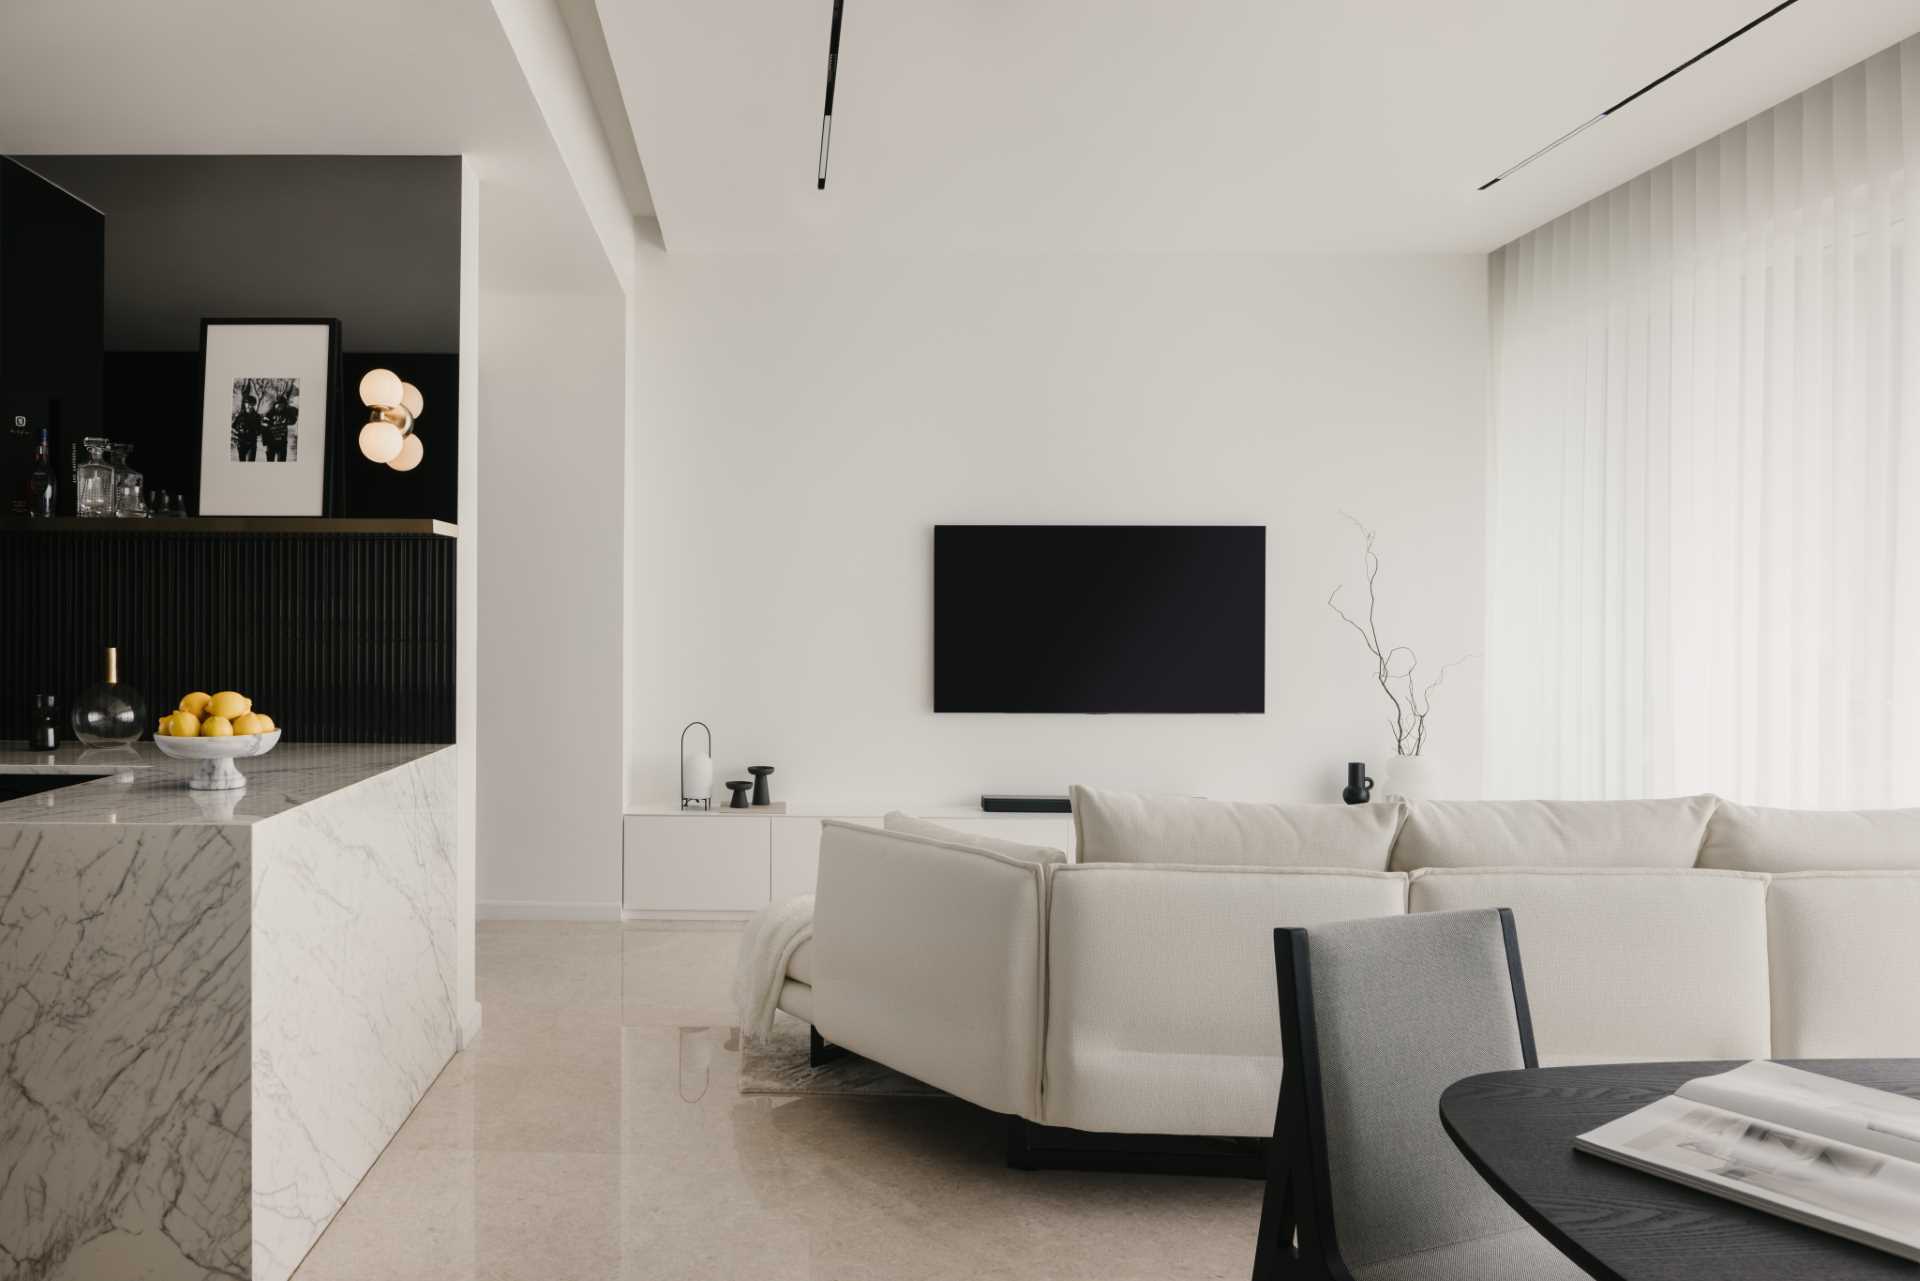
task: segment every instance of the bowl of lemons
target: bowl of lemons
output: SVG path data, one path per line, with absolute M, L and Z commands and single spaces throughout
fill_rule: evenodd
M 210 695 L 196 690 L 183 697 L 175 711 L 161 718 L 153 739 L 157 748 L 167 756 L 197 763 L 187 785 L 194 790 L 225 790 L 245 787 L 247 781 L 234 764 L 236 758 L 262 755 L 275 747 L 282 733 L 270 717 L 253 709 L 252 700 L 233 690 Z

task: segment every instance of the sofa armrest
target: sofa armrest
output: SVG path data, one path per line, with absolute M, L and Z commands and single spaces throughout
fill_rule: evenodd
M 1043 1006 L 1045 870 L 1039 865 L 951 843 L 828 820 L 823 826 L 815 915 L 814 1024 L 826 1039 L 989 1110 L 1038 1119 Z

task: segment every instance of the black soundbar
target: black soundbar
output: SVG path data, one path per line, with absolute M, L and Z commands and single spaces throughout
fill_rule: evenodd
M 983 794 L 981 798 L 981 809 L 986 812 L 1067 814 L 1071 812 L 1070 799 L 1064 796 L 1012 795 L 997 795 Z

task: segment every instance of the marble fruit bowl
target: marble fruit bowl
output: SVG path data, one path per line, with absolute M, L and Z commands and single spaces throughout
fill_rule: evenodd
M 188 738 L 157 734 L 152 738 L 156 746 L 163 754 L 173 758 L 198 762 L 188 781 L 188 787 L 197 790 L 222 790 L 243 788 L 247 781 L 233 763 L 235 758 L 263 755 L 274 747 L 280 739 L 282 731 L 277 728 L 262 734 Z

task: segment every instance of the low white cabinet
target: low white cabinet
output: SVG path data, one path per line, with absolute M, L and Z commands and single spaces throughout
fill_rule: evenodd
M 816 884 L 822 819 L 830 817 L 879 827 L 879 816 L 809 807 L 805 813 L 778 810 L 685 812 L 664 808 L 625 815 L 623 837 L 625 915 L 630 919 L 741 919 L 774 900 L 812 892 Z M 1074 851 L 1071 815 L 987 814 L 979 809 L 909 810 L 954 829 Z
M 702 913 L 751 911 L 768 902 L 771 893 L 768 820 L 761 817 L 675 816 L 627 817 L 624 843 L 626 862 L 625 894 L 628 908 L 641 905 L 664 911 Z

